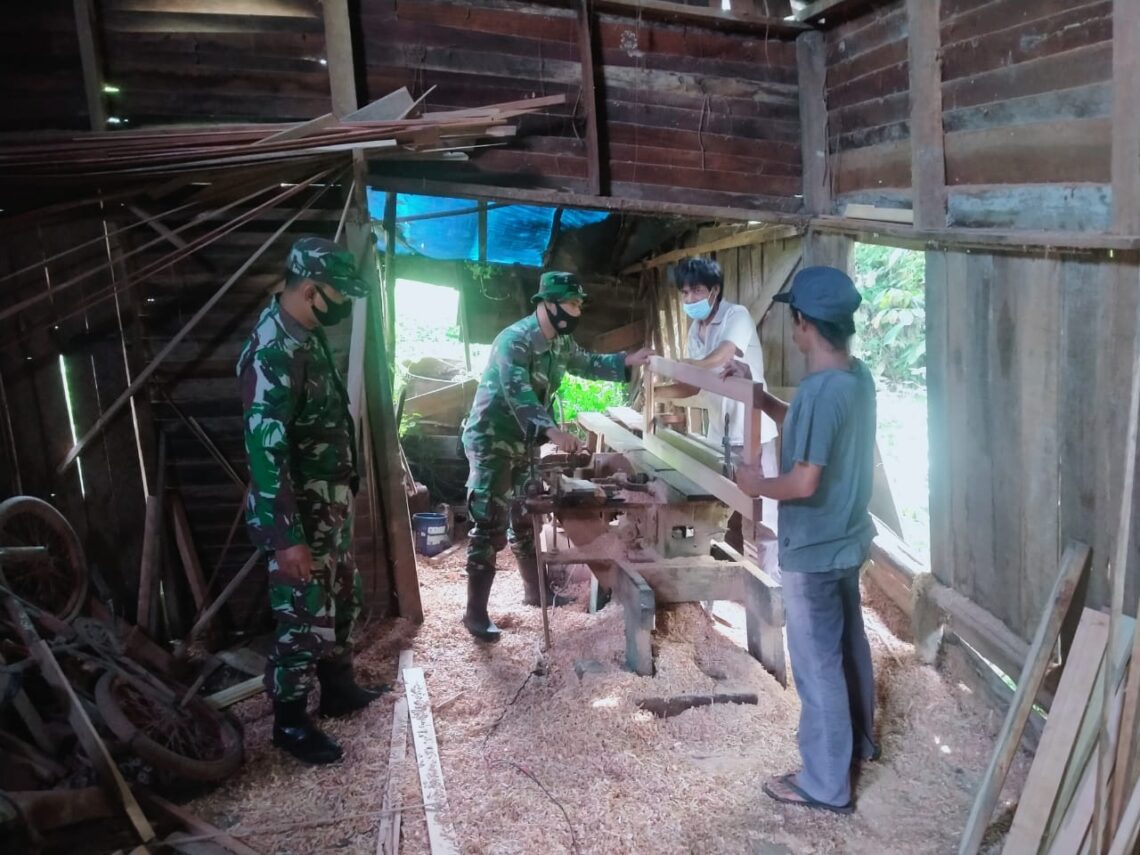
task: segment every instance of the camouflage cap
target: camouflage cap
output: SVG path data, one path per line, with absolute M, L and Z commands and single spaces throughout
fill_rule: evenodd
M 586 296 L 576 275 L 568 272 L 548 271 L 540 276 L 539 290 L 533 298 L 532 302 L 548 301 L 554 303 L 570 300 L 585 300 Z
M 367 283 L 359 274 L 353 255 L 333 241 L 318 237 L 303 237 L 295 242 L 286 261 L 286 271 L 329 285 L 345 296 L 354 298 L 367 296 Z

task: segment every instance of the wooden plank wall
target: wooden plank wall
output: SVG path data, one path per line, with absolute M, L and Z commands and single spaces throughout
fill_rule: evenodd
M 0 36 L 5 48 L 0 57 L 0 88 L 5 94 L 5 108 L 0 117 L 0 131 L 27 130 L 44 127 L 83 130 L 91 129 L 84 92 L 73 2 L 69 0 L 48 0 L 36 3 L 7 4 L 0 19 Z
M 795 46 L 791 40 L 761 39 L 657 22 L 599 15 L 596 21 L 600 50 L 595 63 L 602 103 L 599 121 L 608 145 L 612 195 L 628 198 L 785 210 L 798 210 L 801 166 Z M 587 183 L 576 12 L 505 0 L 393 2 L 364 3 L 361 17 L 369 99 L 405 85 L 417 96 L 436 85 L 427 102 L 432 109 L 460 108 L 566 92 L 567 106 L 520 120 L 520 134 L 513 146 L 483 152 L 467 167 L 432 166 L 432 177 L 583 191 Z
M 928 381 L 930 404 L 932 571 L 941 580 L 985 607 L 1029 640 L 1056 575 L 1060 547 L 1074 537 L 1092 545 L 1094 561 L 1089 606 L 1108 603 L 1106 565 L 1114 545 L 1119 509 L 1131 352 L 1117 343 L 1131 340 L 1140 275 L 1137 259 L 1095 259 L 940 252 L 927 254 Z M 1132 577 L 1125 602 L 1134 604 L 1139 580 Z M 1140 559 L 1140 536 L 1133 534 L 1132 557 Z
M 61 349 L 67 359 L 78 432 L 81 436 L 127 385 L 121 341 L 113 301 L 107 300 L 66 320 L 79 298 L 112 284 L 107 274 L 102 274 L 1 324 L 0 366 L 13 418 L 23 492 L 51 499 L 79 530 L 89 552 L 129 616 L 133 614 L 140 558 L 144 497 L 138 447 L 129 409 L 124 410 L 81 458 L 87 494 L 81 497 L 75 467 L 60 479 L 53 472 L 72 443 L 57 360 Z M 283 258 L 292 240 L 304 234 L 333 234 L 342 202 L 331 192 L 276 243 L 164 362 L 139 402 L 150 409 L 139 414 L 143 429 L 167 440 L 166 487 L 182 495 L 195 544 L 207 575 L 218 566 L 215 594 L 246 561 L 252 549 L 242 520 L 223 561 L 222 551 L 243 494 L 166 400 L 197 422 L 242 477 L 247 474 L 235 364 L 243 342 L 281 277 Z M 272 210 L 256 221 L 122 294 L 122 308 L 127 326 L 127 350 L 136 368 L 147 363 L 292 211 Z M 24 240 L 6 242 L 0 275 L 100 233 L 104 223 L 96 217 L 80 217 L 30 229 Z M 390 612 L 392 587 L 381 526 L 374 553 L 367 488 L 362 486 L 357 503 L 356 539 L 358 564 L 365 579 L 367 603 L 376 615 Z M 265 568 L 260 566 L 234 596 L 226 610 L 232 626 L 253 627 L 265 616 Z M 106 258 L 106 246 L 101 244 L 48 265 L 49 276 L 57 283 Z M 139 269 L 169 251 L 170 245 L 161 241 L 122 262 L 118 275 Z M 44 276 L 31 274 L 0 287 L 20 297 L 44 287 Z M 131 253 L 154 239 L 154 233 L 136 227 L 118 239 L 123 252 Z M 330 337 L 342 364 L 347 362 L 348 323 Z M 108 227 L 114 230 L 138 221 L 118 205 L 109 215 Z M 181 565 L 168 554 L 166 572 L 177 592 L 183 585 Z M 155 441 L 145 451 L 150 487 L 154 489 Z M 196 209 L 163 219 L 168 228 L 178 228 Z M 211 220 L 186 234 L 198 234 L 220 222 Z M 136 301 L 139 317 L 137 329 L 132 326 Z M 37 326 L 45 331 L 19 340 Z
M 319 0 L 241 0 L 229 4 L 180 2 L 176 0 L 104 0 L 99 5 L 106 79 L 121 91 L 108 99 L 109 113 L 127 119 L 131 127 L 157 123 L 291 121 L 311 118 L 330 111 L 330 94 L 327 67 L 320 62 L 325 57 L 323 20 Z
M 949 188 L 948 225 L 1102 231 L 1107 229 L 1109 206 L 1112 4 L 1106 0 L 941 0 L 941 67 L 946 181 Z M 857 201 L 909 207 L 911 177 L 906 8 L 901 1 L 827 32 L 829 128 L 837 202 Z

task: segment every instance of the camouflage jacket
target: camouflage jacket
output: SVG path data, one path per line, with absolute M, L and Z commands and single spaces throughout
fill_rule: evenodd
M 476 393 L 463 435 L 463 443 L 468 453 L 477 456 L 498 455 L 510 457 L 526 457 L 525 439 L 528 427 L 533 426 L 541 438 L 547 429 L 557 427 L 551 415 L 552 400 L 567 372 L 592 379 L 623 380 L 626 376 L 623 353 L 601 355 L 586 352 L 569 336 L 559 336 L 552 340 L 546 339 L 534 313 L 503 329 L 493 342 L 489 360 Z
M 276 300 L 263 312 L 242 351 L 237 367 L 245 424 L 245 444 L 249 462 L 251 485 L 246 516 L 252 541 L 264 549 L 275 550 L 306 542 L 306 518 L 328 493 L 324 484 L 354 484 L 356 479 L 355 428 L 349 414 L 347 394 L 322 329 L 308 330 L 281 309 Z

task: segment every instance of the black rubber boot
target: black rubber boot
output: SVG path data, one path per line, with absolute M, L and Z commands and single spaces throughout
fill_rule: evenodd
M 386 683 L 376 688 L 363 688 L 356 683 L 351 659 L 347 658 L 342 660 L 322 660 L 317 663 L 317 674 L 321 689 L 318 715 L 325 717 L 342 717 L 362 709 L 391 689 Z
M 275 718 L 273 729 L 273 744 L 287 752 L 302 762 L 313 765 L 325 765 L 339 761 L 344 754 L 338 743 L 318 728 L 309 717 L 306 710 L 306 699 L 292 701 L 274 701 Z
M 467 597 L 467 605 L 463 620 L 463 624 L 472 636 L 482 641 L 492 643 L 500 641 L 501 632 L 491 619 L 487 609 L 495 571 L 484 567 L 474 567 L 468 564 Z
M 533 555 L 521 555 L 515 554 L 524 589 L 523 605 L 536 607 L 540 606 L 537 557 Z M 572 598 L 555 594 L 548 584 L 546 595 L 546 604 L 550 606 L 562 606 L 574 602 Z

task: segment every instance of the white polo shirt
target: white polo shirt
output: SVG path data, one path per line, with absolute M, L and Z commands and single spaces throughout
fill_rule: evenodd
M 746 307 L 723 300 L 707 326 L 704 340 L 700 336 L 700 321 L 690 321 L 686 349 L 688 359 L 704 359 L 722 343 L 729 340 L 738 350 L 737 358 L 749 365 L 753 380 L 764 381 L 762 350 L 756 327 Z M 718 446 L 723 442 L 725 416 L 729 417 L 730 435 L 732 445 L 743 445 L 747 405 L 709 392 L 702 392 L 699 398 L 701 406 L 708 410 L 709 424 L 707 439 Z M 768 415 L 762 415 L 761 442 L 767 443 L 778 435 L 777 425 Z

